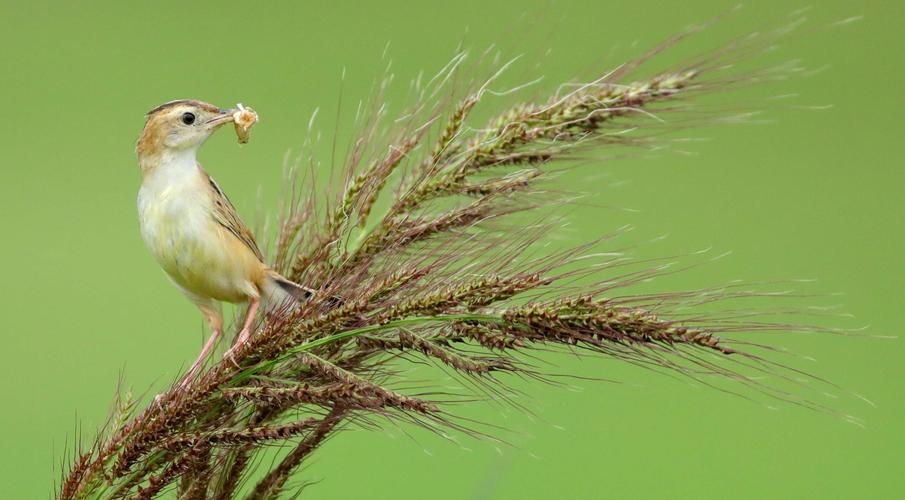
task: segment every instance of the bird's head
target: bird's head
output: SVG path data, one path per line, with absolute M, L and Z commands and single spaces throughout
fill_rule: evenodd
M 137 144 L 137 153 L 140 159 L 161 156 L 168 153 L 177 154 L 198 149 L 210 136 L 213 132 L 224 124 L 233 122 L 234 109 L 222 109 L 208 103 L 196 100 L 178 100 L 166 103 L 153 109 L 148 113 L 145 125 Z

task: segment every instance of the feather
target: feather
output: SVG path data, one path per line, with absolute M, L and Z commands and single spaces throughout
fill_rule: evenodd
M 311 298 L 314 294 L 313 290 L 309 288 L 291 281 L 277 273 L 273 271 L 268 274 L 268 279 L 273 280 L 278 287 L 298 301 L 301 302 Z
M 253 235 L 241 219 L 235 208 L 230 201 L 210 175 L 204 172 L 209 184 L 213 201 L 213 216 L 216 222 L 225 228 L 243 243 L 250 250 L 255 254 L 259 261 L 263 262 L 264 258 L 262 253 L 257 245 Z

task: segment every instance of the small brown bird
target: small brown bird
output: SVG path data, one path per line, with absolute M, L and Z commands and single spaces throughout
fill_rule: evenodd
M 194 378 L 222 332 L 223 320 L 219 302 L 249 303 L 248 311 L 243 327 L 235 344 L 226 354 L 231 357 L 235 350 L 248 341 L 253 320 L 262 300 L 269 306 L 278 306 L 292 300 L 303 300 L 312 296 L 313 291 L 287 279 L 267 266 L 253 236 L 221 189 L 196 160 L 197 149 L 219 128 L 228 123 L 241 124 L 245 133 L 249 125 L 249 111 L 243 109 L 224 109 L 196 100 L 179 100 L 166 103 L 150 111 L 136 148 L 143 181 L 138 196 L 138 210 L 142 237 L 155 258 L 177 287 L 200 309 L 213 332 L 183 380 L 183 387 Z M 248 137 L 240 132 L 240 140 Z

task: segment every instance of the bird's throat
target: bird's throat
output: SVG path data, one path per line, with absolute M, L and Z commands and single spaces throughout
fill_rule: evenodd
M 159 151 L 153 154 L 143 155 L 139 155 L 139 163 L 143 177 L 146 181 L 150 177 L 164 176 L 169 177 L 175 177 L 196 172 L 198 168 L 197 157 L 197 148 L 191 148 L 175 150 L 167 148 Z

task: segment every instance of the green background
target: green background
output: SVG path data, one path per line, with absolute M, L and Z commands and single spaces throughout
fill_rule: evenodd
M 383 71 L 382 51 L 388 42 L 398 83 L 387 97 L 394 111 L 404 105 L 405 84 L 421 70 L 432 72 L 446 62 L 460 42 L 479 51 L 495 41 L 507 55 L 526 54 L 514 77 L 545 76 L 539 88 L 550 91 L 558 82 L 610 68 L 686 26 L 727 10 L 732 2 L 494 1 L 412 2 L 387 1 L 338 4 L 334 2 L 41 2 L 3 3 L 0 13 L 0 209 L 4 294 L 0 306 L 3 327 L 0 498 L 47 498 L 78 427 L 86 437 L 103 420 L 120 372 L 135 389 L 160 388 L 196 355 L 203 333 L 199 313 L 171 287 L 144 248 L 137 230 L 135 200 L 139 179 L 133 148 L 147 109 L 173 98 L 196 97 L 226 106 L 242 100 L 263 116 L 250 144 L 239 149 L 230 133 L 212 138 L 200 157 L 250 222 L 259 203 L 272 211 L 280 194 L 282 157 L 303 142 L 310 113 L 320 106 L 317 129 L 346 138 L 347 112 L 336 120 L 340 91 L 348 112 Z M 799 58 L 822 73 L 743 92 L 745 102 L 769 107 L 766 124 L 708 128 L 683 135 L 709 139 L 681 146 L 695 155 L 673 152 L 590 165 L 561 179 L 561 187 L 593 192 L 592 203 L 574 214 L 572 226 L 557 236 L 556 244 L 569 245 L 630 223 L 637 227 L 627 241 L 643 242 L 668 233 L 668 239 L 640 246 L 638 255 L 673 255 L 710 247 L 733 255 L 663 282 L 664 289 L 689 288 L 732 280 L 818 279 L 800 287 L 855 317 L 816 318 L 819 324 L 846 327 L 869 325 L 868 335 L 899 335 L 903 305 L 903 187 L 901 111 L 904 105 L 901 24 L 905 10 L 895 2 L 832 2 L 822 2 L 808 14 L 815 31 L 792 38 L 779 49 L 780 58 Z M 322 481 L 308 492 L 315 498 L 563 498 L 642 497 L 833 498 L 898 497 L 905 491 L 905 357 L 901 339 L 789 334 L 765 339 L 818 360 L 793 362 L 877 403 L 874 408 L 849 395 L 821 401 L 866 420 L 866 428 L 781 403 L 776 409 L 606 360 L 559 358 L 560 370 L 614 379 L 623 383 L 573 382 L 581 391 L 541 385 L 530 386 L 532 416 L 488 404 L 467 414 L 507 427 L 508 447 L 461 437 L 458 445 L 428 434 L 389 426 L 385 432 L 353 431 L 336 436 L 308 465 L 303 477 Z M 753 4 L 688 43 L 692 49 L 712 48 L 727 36 L 785 22 L 792 7 L 781 0 Z M 865 19 L 842 29 L 819 28 L 856 14 Z M 801 95 L 780 107 L 766 97 L 790 92 Z M 327 161 L 329 139 L 314 151 Z M 803 108 L 833 104 L 823 112 Z

